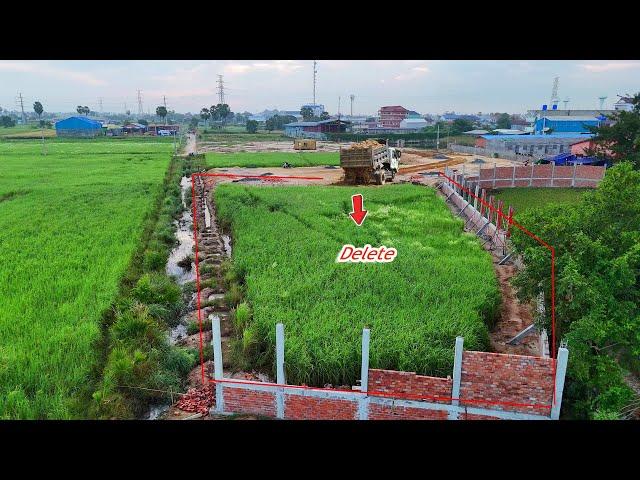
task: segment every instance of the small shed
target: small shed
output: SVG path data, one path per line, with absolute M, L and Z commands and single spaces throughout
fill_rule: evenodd
M 294 138 L 294 150 L 316 150 L 317 148 L 316 140 L 314 139 L 300 139 L 296 138 L 295 140 Z
M 60 137 L 95 137 L 103 135 L 104 131 L 100 122 L 87 118 L 88 117 L 73 116 L 55 123 L 56 135 Z

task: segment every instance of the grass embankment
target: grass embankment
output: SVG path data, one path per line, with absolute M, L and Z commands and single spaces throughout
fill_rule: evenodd
M 207 167 L 212 168 L 245 167 L 245 168 L 266 167 L 281 167 L 285 161 L 296 167 L 321 166 L 340 166 L 339 153 L 335 152 L 261 152 L 251 153 L 243 152 L 241 153 L 207 153 L 206 156 Z
M 95 386 L 94 370 L 101 360 L 101 322 L 122 289 L 121 279 L 131 270 L 132 257 L 145 237 L 155 204 L 164 193 L 162 186 L 170 160 L 171 147 L 163 142 L 50 142 L 47 156 L 41 156 L 41 145 L 36 141 L 0 142 L 0 245 L 0 296 L 3 300 L 0 315 L 0 418 L 69 418 L 86 416 L 87 391 Z
M 220 219 L 231 226 L 234 239 L 233 264 L 225 278 L 229 288 L 228 298 L 237 305 L 234 322 L 241 339 L 234 346 L 235 356 L 250 366 L 273 368 L 275 326 L 279 321 L 285 323 L 287 380 L 291 382 L 353 384 L 359 376 L 362 327 L 371 326 L 371 367 L 416 371 L 423 374 L 446 375 L 452 373 L 454 337 L 463 335 L 467 349 L 484 349 L 488 344 L 488 324 L 494 318 L 499 301 L 498 289 L 489 254 L 482 250 L 475 236 L 463 233 L 461 220 L 454 218 L 434 190 L 408 185 L 389 186 L 384 188 L 291 187 L 265 188 L 225 184 L 219 187 L 215 193 Z M 398 248 L 396 261 L 385 264 L 337 264 L 336 257 L 344 243 Z M 370 211 L 362 227 L 357 227 L 347 215 L 351 208 L 351 196 L 354 192 L 364 194 L 366 210 Z
M 552 204 L 566 204 L 567 206 L 576 205 L 582 197 L 586 191 L 593 190 L 588 188 L 513 188 L 497 189 L 487 193 L 497 197 L 497 199 L 503 200 L 506 208 L 510 205 L 514 208 L 516 217 L 520 213 L 536 208 Z

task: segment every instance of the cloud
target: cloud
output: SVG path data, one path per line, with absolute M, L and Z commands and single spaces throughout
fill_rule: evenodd
M 579 64 L 579 66 L 586 71 L 598 73 L 602 72 L 622 70 L 626 70 L 640 67 L 640 62 L 611 62 L 607 63 Z
M 417 66 L 413 67 L 406 73 L 401 74 L 394 76 L 394 80 L 401 81 L 411 80 L 420 77 L 424 75 L 430 71 L 428 67 L 423 65 L 421 66 Z
M 0 61 L 0 71 L 19 73 L 29 73 L 42 76 L 63 79 L 85 84 L 92 86 L 103 86 L 108 85 L 106 81 L 90 73 L 76 71 L 55 67 L 45 63 L 27 62 L 6 62 Z
M 232 63 L 224 66 L 224 73 L 233 74 L 243 74 L 256 71 L 272 71 L 287 74 L 292 73 L 304 67 L 299 62 L 290 60 L 276 60 L 278 61 L 243 63 Z

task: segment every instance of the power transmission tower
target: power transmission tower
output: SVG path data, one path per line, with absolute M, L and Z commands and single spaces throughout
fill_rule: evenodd
M 219 74 L 218 77 L 217 84 L 218 82 L 218 89 L 219 103 L 221 104 L 225 104 L 224 83 L 223 79 L 223 75 Z
M 21 91 L 18 96 L 17 101 L 18 102 L 21 109 L 22 115 L 22 120 L 23 124 L 26 124 L 26 118 L 24 110 L 24 104 L 23 99 Z
M 163 95 L 163 104 L 166 110 L 166 96 Z
M 353 117 L 353 104 L 355 97 L 354 93 L 353 95 L 352 93 L 350 96 L 350 116 Z
M 341 98 L 339 95 L 338 104 L 338 118 L 340 118 L 340 108 L 341 102 Z
M 554 79 L 553 87 L 550 102 L 552 106 L 554 105 L 558 105 L 559 101 L 558 91 L 559 77 L 560 76 L 556 76 Z
M 98 100 L 99 110 L 102 115 L 103 112 L 103 106 L 102 97 L 99 97 Z
M 567 99 L 566 97 L 564 101 L 563 99 L 564 106 L 564 110 L 567 110 L 568 102 L 569 104 L 570 100 L 568 96 Z
M 316 103 L 316 84 L 317 66 L 317 62 L 318 61 L 314 60 L 313 65 L 313 104 L 315 107 Z
M 139 115 L 143 115 L 144 114 L 142 101 L 142 97 L 141 90 L 138 89 L 137 92 L 138 112 Z
M 601 111 L 604 107 L 604 102 L 607 98 L 607 96 L 603 96 L 599 97 L 599 99 L 600 103 L 599 104 L 599 108 Z

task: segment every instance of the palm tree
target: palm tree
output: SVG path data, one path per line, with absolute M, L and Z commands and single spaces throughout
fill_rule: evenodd
M 166 117 L 168 112 L 167 111 L 166 107 L 162 106 L 158 106 L 156 109 L 156 115 L 162 118 L 164 124 L 164 120 Z
M 42 123 L 41 116 L 43 112 L 43 107 L 41 103 L 42 102 L 36 101 L 33 105 L 34 112 L 38 115 L 39 122 L 41 127 L 42 136 L 43 150 L 43 155 L 46 155 L 45 143 L 44 134 L 44 124 Z
M 205 107 L 201 109 L 200 116 L 205 122 L 205 125 L 207 125 L 207 122 L 211 115 L 210 112 L 210 110 Z

